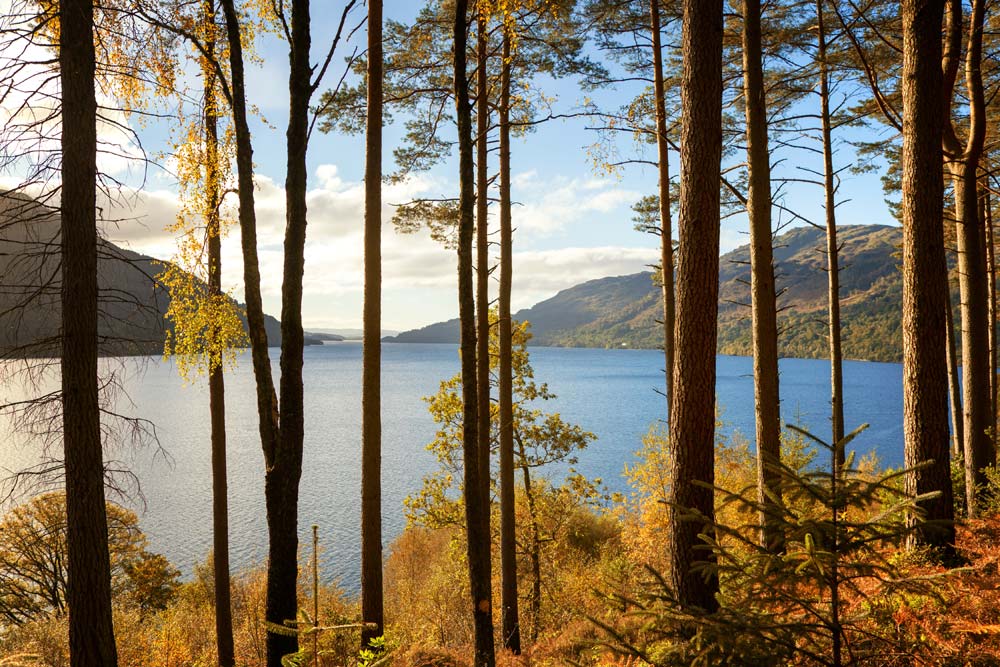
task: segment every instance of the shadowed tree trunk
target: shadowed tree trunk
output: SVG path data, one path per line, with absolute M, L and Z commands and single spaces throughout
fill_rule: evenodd
M 721 0 L 683 0 L 682 85 L 681 181 L 679 203 L 679 239 L 677 313 L 673 378 L 674 395 L 669 427 L 672 451 L 668 551 L 671 583 L 680 603 L 697 606 L 709 611 L 717 609 L 718 578 L 692 571 L 694 564 L 712 557 L 695 547 L 703 543 L 697 536 L 714 521 L 714 492 L 694 483 L 714 484 L 715 400 L 720 204 L 719 180 L 722 142 L 722 59 L 723 9 Z M 704 520 L 685 520 L 684 507 L 703 514 Z
M 235 663 L 232 621 L 229 549 L 227 457 L 227 444 L 225 410 L 225 389 L 222 353 L 213 347 L 210 352 L 209 387 L 213 507 L 213 562 L 217 659 L 220 667 L 233 667 Z M 214 298 L 222 297 L 221 230 L 219 210 L 221 200 L 218 155 L 218 116 L 215 71 L 210 64 L 203 66 L 205 113 L 204 130 L 206 153 L 206 188 L 208 197 L 206 222 L 208 242 L 208 279 L 210 295 Z M 214 24 L 216 18 L 214 2 L 204 2 L 204 19 L 207 25 Z M 215 43 L 211 39 L 206 45 L 209 58 L 214 58 Z
M 502 634 L 504 647 L 516 655 L 521 653 L 521 633 L 519 620 L 513 450 L 514 446 L 511 297 L 512 279 L 512 245 L 510 131 L 509 111 L 510 101 L 511 49 L 510 36 L 504 27 L 499 114 L 500 208 L 500 280 L 498 300 L 499 352 L 498 367 L 500 495 L 502 598 Z
M 488 17 L 477 6 L 477 80 L 476 117 L 477 121 L 476 144 L 476 344 L 478 438 L 480 491 L 483 505 L 486 509 L 482 516 L 484 533 L 490 535 L 490 449 L 491 445 L 490 424 L 489 300 L 488 176 L 489 99 L 487 69 L 487 47 Z
M 59 60 L 61 91 L 61 325 L 61 380 L 67 522 L 69 637 L 71 667 L 109 667 L 117 664 L 111 605 L 110 572 L 98 386 L 98 301 L 96 203 L 97 155 L 94 25 L 94 3 L 88 0 L 63 0 L 59 5 Z
M 673 394 L 672 377 L 674 354 L 674 325 L 675 317 L 674 270 L 670 200 L 669 149 L 666 122 L 665 96 L 660 19 L 660 0 L 650 0 L 650 24 L 652 39 L 654 78 L 654 97 L 657 137 L 659 210 L 660 225 L 663 326 L 663 336 L 665 371 L 665 393 L 668 417 L 670 414 Z
M 836 222 L 836 193 L 830 108 L 829 73 L 823 4 L 825 0 L 817 0 L 818 38 L 818 57 L 820 72 L 820 86 L 822 137 L 824 162 L 824 194 L 827 241 L 828 300 L 829 306 L 829 343 L 831 370 L 831 408 L 832 442 L 837 443 L 845 437 L 844 424 L 841 331 L 839 285 L 839 251 Z M 836 453 L 838 457 L 837 464 L 842 465 L 844 461 L 844 448 L 838 448 Z
M 466 65 L 468 0 L 456 0 L 453 29 L 454 86 L 455 90 L 460 179 L 458 250 L 458 291 L 461 338 L 461 378 L 463 405 L 463 460 L 464 502 L 467 532 L 467 555 L 474 623 L 475 667 L 492 667 L 495 662 L 493 629 L 490 560 L 490 534 L 483 529 L 488 524 L 482 515 L 489 511 L 482 501 L 478 429 L 478 406 L 476 348 L 475 303 L 472 250 L 475 198 L 475 178 L 473 160 L 471 109 Z
M 771 191 L 765 92 L 762 63 L 760 0 L 743 0 L 743 62 L 749 184 L 747 207 L 750 228 L 752 320 L 757 457 L 759 494 L 763 509 L 760 516 L 762 544 L 768 549 L 780 552 L 784 540 L 781 530 L 773 524 L 781 489 L 777 467 L 780 460 L 780 420 L 775 281 L 774 276 L 771 219 Z
M 254 373 L 260 436 L 266 466 L 270 466 L 277 445 L 278 431 L 278 406 L 271 368 L 260 286 L 261 282 L 258 257 L 253 170 L 253 153 L 246 104 L 245 75 L 240 23 L 233 0 L 220 0 L 225 17 L 231 76 L 231 106 L 236 144 L 236 155 L 239 207 L 238 217 L 240 226 L 244 276 L 244 296 L 246 303 L 247 327 L 251 345 L 252 362 Z
M 301 474 L 304 428 L 302 371 L 304 342 L 301 313 L 307 216 L 307 157 L 309 103 L 312 91 L 312 70 L 309 59 L 311 39 L 309 0 L 291 0 L 291 39 L 289 49 L 289 118 L 286 133 L 286 220 L 282 292 L 279 412 L 280 417 L 278 449 L 265 473 L 265 495 L 269 541 L 266 619 L 271 624 L 282 625 L 297 618 L 296 588 L 298 569 L 297 503 Z M 282 656 L 298 651 L 297 636 L 267 632 L 268 667 L 280 667 Z
M 947 281 L 942 219 L 943 212 L 942 149 L 943 120 L 940 92 L 942 88 L 941 55 L 942 0 L 904 0 L 902 7 L 903 35 L 903 137 L 902 160 L 903 286 L 904 459 L 907 468 L 931 460 L 932 464 L 906 475 L 906 488 L 910 495 L 941 491 L 941 495 L 921 503 L 928 521 L 945 521 L 944 525 L 920 522 L 911 542 L 932 546 L 948 553 L 955 549 L 948 441 L 947 402 L 947 374 L 945 354 L 945 328 Z
M 383 635 L 382 533 L 381 526 L 381 407 L 380 384 L 381 352 L 381 194 L 382 166 L 383 80 L 382 0 L 368 0 L 368 39 L 365 198 L 365 266 L 362 395 L 362 495 L 361 518 L 362 559 L 361 576 L 362 600 L 362 620 L 377 627 L 362 629 L 362 648 L 368 646 L 371 640 Z

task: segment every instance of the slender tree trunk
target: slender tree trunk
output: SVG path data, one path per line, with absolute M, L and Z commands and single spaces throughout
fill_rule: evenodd
M 921 503 L 928 521 L 944 521 L 940 524 L 919 523 L 912 542 L 929 545 L 951 553 L 955 547 L 948 442 L 947 399 L 947 371 L 944 351 L 947 280 L 942 221 L 943 182 L 940 164 L 943 127 L 940 100 L 942 85 L 941 54 L 942 0 L 904 0 L 902 7 L 903 37 L 903 147 L 902 151 L 903 287 L 904 456 L 907 468 L 931 460 L 932 464 L 906 475 L 907 492 L 914 495 L 936 491 L 942 495 Z
M 453 30 L 454 83 L 459 151 L 460 187 L 458 249 L 458 289 L 461 336 L 461 377 L 463 400 L 464 501 L 467 531 L 467 555 L 473 611 L 475 644 L 474 667 L 492 667 L 495 662 L 493 629 L 490 560 L 490 534 L 484 531 L 483 513 L 488 511 L 483 502 L 478 433 L 478 404 L 476 352 L 475 303 L 473 279 L 472 247 L 475 203 L 471 113 L 466 65 L 468 0 L 456 0 Z
M 949 286 L 946 302 L 946 332 L 950 411 L 952 426 L 952 457 L 956 459 L 962 456 L 964 439 L 963 431 L 964 421 L 961 403 L 961 391 L 958 368 L 957 353 L 954 329 L 954 317 Z
M 515 509 L 514 472 L 512 333 L 511 307 L 512 271 L 512 239 L 510 137 L 509 109 L 510 101 L 511 49 L 510 36 L 504 28 L 499 116 L 500 204 L 500 280 L 498 300 L 499 328 L 499 439 L 502 602 L 502 634 L 504 647 L 516 655 L 521 653 L 521 635 L 519 617 Z
M 722 141 L 722 59 L 723 9 L 721 0 L 683 0 L 683 58 L 682 91 L 681 184 L 679 203 L 679 248 L 676 337 L 673 377 L 674 394 L 670 423 L 671 460 L 670 527 L 668 534 L 668 554 L 671 582 L 680 603 L 711 611 L 717 608 L 718 577 L 693 571 L 695 563 L 713 558 L 698 548 L 703 543 L 698 534 L 711 529 L 714 518 L 714 492 L 695 483 L 714 484 L 715 400 L 720 204 L 719 181 Z M 687 508 L 699 512 L 705 519 L 701 521 L 684 520 Z
M 487 18 L 482 11 L 477 11 L 477 21 L 476 176 L 476 345 L 478 438 L 480 491 L 485 510 L 482 516 L 484 533 L 490 535 L 490 510 L 491 499 L 490 476 L 491 417 L 490 413 L 489 304 L 488 177 L 489 99 L 487 69 Z M 487 557 L 491 559 L 491 553 L 487 552 Z
M 309 0 L 291 0 L 291 42 L 289 50 L 289 119 L 286 133 L 287 167 L 285 184 L 286 204 L 286 220 L 282 293 L 279 411 L 279 441 L 273 464 L 265 472 L 265 496 L 269 537 L 269 549 L 266 618 L 270 624 L 283 625 L 297 617 L 298 536 L 297 532 L 299 483 L 301 476 L 304 429 L 302 368 L 304 344 L 301 313 L 307 216 L 307 179 L 308 115 L 312 86 L 309 56 L 311 39 Z M 268 667 L 281 667 L 282 656 L 298 651 L 298 637 L 269 631 L 267 637 Z
M 88 0 L 63 0 L 59 5 L 59 60 L 61 87 L 61 270 L 61 379 L 67 520 L 69 637 L 71 667 L 109 667 L 117 664 L 111 605 L 110 572 L 98 386 L 98 303 L 96 202 L 97 157 L 94 25 L 94 3 Z
M 829 322 L 829 341 L 831 372 L 831 406 L 832 442 L 837 443 L 845 437 L 843 398 L 842 355 L 839 284 L 839 247 L 837 238 L 835 170 L 833 164 L 833 151 L 826 35 L 824 19 L 824 0 L 817 0 L 818 34 L 818 58 L 820 69 L 820 87 L 824 165 L 824 193 L 827 242 Z M 838 447 L 836 465 L 844 465 L 844 450 Z
M 666 123 L 665 96 L 660 19 L 660 0 L 650 0 L 650 24 L 652 39 L 654 78 L 654 101 L 656 118 L 658 162 L 658 185 L 660 224 L 664 356 L 665 366 L 665 391 L 667 415 L 670 416 L 673 393 L 672 372 L 674 361 L 674 329 L 675 311 L 672 227 L 670 204 L 669 148 Z
M 530 554 L 532 573 L 532 590 L 529 602 L 532 622 L 528 636 L 528 641 L 533 644 L 537 639 L 541 607 L 541 540 L 537 512 L 537 506 L 532 484 L 529 466 L 524 463 L 527 459 L 523 443 L 519 439 L 518 443 L 526 502 L 528 510 L 531 534 Z
M 990 389 L 990 418 L 992 449 L 991 458 L 996 461 L 997 416 L 997 335 L 996 321 L 997 305 L 997 295 L 995 279 L 996 271 L 996 264 L 992 217 L 991 195 L 985 187 L 981 196 L 983 212 L 982 218 L 985 235 L 985 242 L 987 265 L 986 277 L 989 302 L 988 324 L 989 332 L 989 367 Z
M 232 621 L 229 551 L 227 455 L 224 370 L 221 351 L 210 351 L 209 388 L 213 505 L 213 558 L 217 659 L 220 667 L 233 667 L 235 663 Z M 220 189 L 218 145 L 218 116 L 215 71 L 207 62 L 203 67 L 205 115 L 204 126 L 206 154 L 205 181 L 208 198 L 206 209 L 206 230 L 208 245 L 208 274 L 209 292 L 213 299 L 222 298 L 221 229 L 219 210 L 221 196 Z M 214 2 L 204 2 L 204 20 L 209 25 L 214 24 L 216 17 Z M 211 39 L 206 46 L 210 57 L 214 57 L 215 44 Z
M 747 209 L 750 225 L 752 318 L 757 456 L 759 497 L 763 508 L 760 519 L 762 544 L 771 551 L 781 551 L 784 539 L 781 530 L 775 524 L 780 494 L 780 481 L 777 466 L 780 461 L 780 401 L 779 394 L 775 280 L 774 276 L 771 217 L 771 191 L 765 92 L 763 80 L 760 0 L 743 0 L 743 60 L 749 178 Z
M 976 516 L 978 511 L 976 499 L 978 487 L 986 481 L 983 469 L 990 464 L 991 447 L 987 433 L 990 421 L 989 362 L 985 353 L 989 346 L 988 297 L 985 278 L 986 268 L 983 231 L 978 214 L 977 187 L 978 169 L 985 138 L 985 100 L 981 73 L 984 0 L 973 0 L 965 59 L 965 75 L 969 104 L 968 134 L 964 146 L 960 143 L 951 118 L 951 101 L 954 97 L 962 39 L 962 4 L 960 0 L 948 0 L 944 35 L 948 47 L 943 59 L 943 96 L 939 96 L 939 111 L 946 120 L 942 141 L 954 191 L 962 331 L 962 366 L 967 510 L 970 516 Z
M 366 126 L 365 215 L 365 274 L 362 394 L 362 500 L 361 513 L 362 562 L 361 575 L 363 621 L 376 624 L 375 628 L 362 630 L 362 648 L 368 646 L 373 638 L 382 637 L 384 624 L 382 568 L 381 491 L 381 406 L 380 383 L 381 354 L 381 202 L 382 160 L 383 82 L 382 0 L 368 0 L 368 96 Z
M 983 230 L 979 222 L 975 165 L 968 160 L 952 166 L 956 206 L 956 230 L 962 330 L 962 362 L 964 429 L 964 444 L 967 510 L 970 517 L 978 516 L 978 488 L 986 483 L 985 468 L 991 464 L 989 434 L 991 401 L 989 397 L 990 388 L 988 352 L 989 346 L 988 305 L 985 253 L 981 239 Z
M 260 435 L 266 468 L 272 465 L 278 437 L 278 404 L 271 368 L 260 286 L 261 282 L 258 257 L 253 170 L 253 152 L 246 105 L 245 75 L 239 18 L 233 0 L 220 0 L 225 17 L 231 76 L 231 101 L 236 143 L 239 209 L 239 221 L 244 274 L 244 294 L 255 382 Z

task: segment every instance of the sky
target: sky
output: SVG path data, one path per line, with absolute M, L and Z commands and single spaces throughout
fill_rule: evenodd
M 658 238 L 633 230 L 631 205 L 642 196 L 656 192 L 656 174 L 651 168 L 634 166 L 611 176 L 596 172 L 587 149 L 599 139 L 583 119 L 554 120 L 525 136 L 512 144 L 514 251 L 513 309 L 526 307 L 585 280 L 644 271 L 659 258 Z M 363 286 L 363 137 L 320 133 L 314 132 L 309 149 L 308 223 L 304 285 L 303 322 L 305 329 L 360 328 Z M 451 158 L 427 172 L 383 188 L 383 329 L 404 331 L 456 316 L 456 256 L 423 233 L 396 234 L 390 222 L 394 205 L 416 197 L 454 196 L 457 191 L 457 160 Z M 265 311 L 278 316 L 280 309 L 284 207 L 284 129 L 287 118 L 287 45 L 268 35 L 259 46 L 261 61 L 248 67 L 248 97 L 264 119 L 253 120 L 259 248 Z M 144 188 L 112 206 L 117 223 L 105 225 L 104 234 L 119 245 L 166 260 L 176 253 L 175 235 L 167 229 L 177 217 L 178 197 L 169 157 L 160 166 L 142 167 L 123 159 L 105 157 L 103 167 L 127 183 L 144 182 Z M 838 210 L 840 224 L 872 223 L 893 224 L 875 175 L 855 176 L 845 173 L 842 192 L 846 201 Z M 617 105 L 637 94 L 636 87 L 585 93 L 574 80 L 537 82 L 563 112 L 579 106 L 586 96 L 600 104 Z M 339 3 L 313 3 L 313 62 L 320 61 L 337 26 Z M 242 299 L 239 229 L 233 227 L 223 245 L 223 280 L 235 298 Z M 788 188 L 784 203 L 812 220 L 822 221 L 822 190 L 802 184 Z M 166 121 L 129 121 L 148 151 L 162 151 L 169 137 Z M 738 214 L 722 222 L 722 253 L 746 243 L 746 217 Z M 775 154 L 776 171 L 802 176 L 799 166 L 819 166 L 813 157 L 798 154 L 791 159 Z M 385 17 L 407 21 L 419 5 L 412 0 L 386 0 Z M 401 140 L 401 123 L 385 127 L 386 166 L 392 167 L 390 152 Z M 332 86 L 340 72 L 332 67 L 326 83 Z M 363 49 L 364 27 L 354 39 Z M 625 141 L 623 151 L 638 150 Z M 670 170 L 677 172 L 676 154 Z

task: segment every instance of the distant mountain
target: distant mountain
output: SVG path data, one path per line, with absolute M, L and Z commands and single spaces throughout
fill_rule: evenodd
M 59 220 L 57 211 L 24 196 L 0 193 L 0 358 L 14 356 L 57 356 L 59 352 L 60 273 L 59 266 Z M 108 355 L 161 353 L 168 324 L 164 317 L 170 298 L 156 277 L 162 269 L 163 262 L 117 246 L 100 238 L 98 251 L 99 329 L 101 353 Z M 281 345 L 280 321 L 265 315 L 265 326 L 270 346 Z M 307 333 L 307 344 L 323 344 L 320 340 Z
M 554 346 L 655 348 L 662 346 L 660 290 L 649 272 L 586 281 L 513 315 L 515 319 L 531 321 L 534 338 L 531 344 Z M 841 295 L 844 353 L 846 358 L 888 361 L 901 359 L 901 278 L 895 253 L 902 240 L 901 228 L 875 225 L 842 226 L 838 232 L 841 249 Z M 779 300 L 780 354 L 792 357 L 817 358 L 827 357 L 827 281 L 824 231 L 810 227 L 795 228 L 776 238 L 775 257 Z M 720 258 L 719 353 L 742 355 L 751 354 L 749 246 L 742 246 Z M 384 339 L 389 342 L 458 342 L 458 322 L 456 318 Z
M 336 336 L 341 340 L 356 341 L 360 341 L 363 336 L 363 329 L 357 328 L 344 328 L 340 329 L 334 328 L 315 328 L 311 330 L 311 335 L 326 334 Z M 382 337 L 393 336 L 400 332 L 393 330 L 386 330 L 384 329 L 380 332 Z

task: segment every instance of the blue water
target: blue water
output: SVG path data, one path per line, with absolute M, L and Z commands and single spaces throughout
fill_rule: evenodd
M 207 555 L 211 544 L 211 490 L 207 388 L 204 382 L 185 385 L 171 364 L 151 358 L 140 366 L 129 360 L 123 383 L 131 400 L 118 408 L 153 422 L 165 456 L 151 448 L 119 455 L 140 480 L 143 499 L 126 502 L 137 510 L 152 549 L 163 553 L 186 574 Z M 305 452 L 300 497 L 300 535 L 306 540 L 312 524 L 319 525 L 324 578 L 338 580 L 347 591 L 358 589 L 359 547 L 361 345 L 340 343 L 305 349 Z M 657 391 L 663 383 L 661 351 L 530 348 L 536 379 L 558 395 L 545 408 L 597 435 L 597 440 L 579 456 L 579 472 L 602 479 L 613 492 L 627 489 L 621 473 L 651 425 L 665 418 L 665 401 Z M 422 397 L 436 393 L 439 383 L 458 372 L 458 352 L 452 345 L 388 344 L 383 346 L 383 522 L 386 544 L 403 529 L 402 499 L 419 488 L 421 476 L 436 467 L 434 457 L 423 448 L 436 433 Z M 255 395 L 249 358 L 246 354 L 226 377 L 229 488 L 232 560 L 235 568 L 260 565 L 266 558 L 262 457 L 258 438 Z M 846 362 L 844 367 L 846 424 L 849 429 L 866 422 L 872 426 L 853 443 L 860 452 L 875 450 L 884 465 L 897 466 L 902 462 L 902 368 L 897 364 Z M 780 363 L 783 419 L 825 436 L 829 431 L 829 365 L 826 361 L 785 359 Z M 719 356 L 717 393 L 726 435 L 753 433 L 752 359 L 744 357 Z M 35 444 L 18 446 L 9 438 L 0 447 L 2 467 L 12 470 L 38 459 Z

